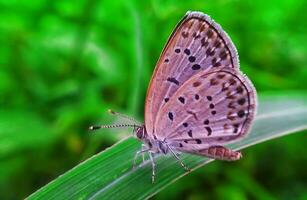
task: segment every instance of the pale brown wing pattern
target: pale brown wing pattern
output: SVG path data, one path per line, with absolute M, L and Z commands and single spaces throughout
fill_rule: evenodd
M 227 35 L 218 24 L 211 20 L 209 16 L 199 12 L 189 12 L 177 26 L 167 43 L 159 59 L 149 86 L 146 99 L 145 110 L 145 125 L 148 133 L 152 138 L 155 130 L 154 126 L 158 112 L 161 108 L 171 97 L 185 81 L 195 74 L 203 70 L 211 68 L 220 69 L 224 67 L 235 68 L 239 68 L 237 53 L 235 47 Z
M 182 85 L 162 108 L 158 113 L 156 124 L 157 140 L 165 141 L 178 150 L 188 152 L 192 152 L 212 146 L 228 143 L 240 138 L 248 133 L 253 119 L 255 115 L 257 99 L 255 90 L 249 79 L 236 69 L 229 68 L 225 68 L 220 70 L 213 69 L 200 72 L 192 77 Z

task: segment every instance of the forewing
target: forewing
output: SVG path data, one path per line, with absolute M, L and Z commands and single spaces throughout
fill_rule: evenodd
M 242 75 L 237 69 L 225 68 L 217 71 L 215 70 L 202 71 L 192 77 L 183 85 L 182 85 L 158 113 L 156 124 L 156 135 L 158 140 L 165 141 L 173 147 L 181 151 L 192 152 L 212 146 L 228 143 L 240 138 L 248 133 L 253 119 L 256 112 L 256 104 L 257 100 L 255 90 L 251 83 L 246 76 Z
M 211 20 L 209 16 L 199 12 L 188 12 L 186 15 L 178 25 L 170 37 L 158 61 L 148 89 L 145 108 L 145 123 L 147 131 L 150 136 L 154 136 L 156 117 L 158 112 L 161 108 L 179 88 L 183 83 L 187 81 L 190 77 L 199 72 L 209 68 L 220 69 L 225 67 L 234 68 L 239 68 L 237 53 L 235 47 L 227 35 L 218 24 Z

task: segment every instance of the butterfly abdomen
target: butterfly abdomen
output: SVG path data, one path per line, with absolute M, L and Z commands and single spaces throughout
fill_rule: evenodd
M 230 161 L 239 160 L 242 156 L 241 152 L 233 151 L 230 149 L 226 148 L 222 146 L 213 146 L 199 151 L 198 154 L 201 154 L 211 158 L 222 160 Z

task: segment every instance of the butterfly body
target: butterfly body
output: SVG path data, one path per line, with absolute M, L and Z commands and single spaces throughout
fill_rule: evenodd
M 184 150 L 177 148 L 175 147 L 177 146 L 173 146 L 171 142 L 169 144 L 167 141 L 163 141 L 149 138 L 144 125 L 142 126 L 137 128 L 135 132 L 135 137 L 140 140 L 145 144 L 146 148 L 142 150 L 144 150 L 149 153 L 154 155 L 157 154 L 167 154 L 171 152 L 170 149 L 174 149 L 172 150 L 177 153 Z M 203 154 L 209 157 L 222 160 L 226 160 L 231 161 L 240 159 L 242 156 L 240 152 L 236 152 L 226 148 L 222 146 L 216 146 L 212 145 L 214 146 L 208 146 L 208 148 L 203 149 Z M 195 154 L 199 154 L 199 152 L 194 152 Z M 190 151 L 189 151 L 189 153 L 194 153 Z
M 145 125 L 139 126 L 141 127 L 136 128 L 135 133 L 135 137 L 143 142 L 146 146 L 149 152 L 157 154 L 160 153 L 167 154 L 169 149 L 168 148 L 165 141 L 163 141 L 152 138 L 149 137 L 147 132 L 146 129 Z

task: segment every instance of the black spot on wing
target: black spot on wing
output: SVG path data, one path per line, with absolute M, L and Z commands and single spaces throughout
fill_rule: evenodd
M 244 117 L 245 113 L 244 110 L 240 110 L 237 114 L 240 118 Z
M 177 85 L 179 85 L 179 81 L 177 80 L 175 79 L 177 78 L 172 77 L 168 77 L 167 80 L 168 81 Z
M 179 97 L 178 99 L 183 105 L 185 102 L 185 98 L 183 97 Z
M 188 62 L 195 62 L 196 59 L 195 56 L 189 56 L 188 60 L 190 61 Z
M 168 114 L 169 119 L 172 120 L 173 120 L 173 114 L 174 113 L 170 112 Z
M 192 132 L 192 130 L 189 130 L 188 133 L 189 137 L 193 137 Z
M 203 123 L 206 125 L 210 124 L 209 123 L 209 120 L 207 118 L 206 121 L 205 119 Z
M 192 70 L 198 70 L 202 67 L 198 64 L 195 64 L 192 66 Z
M 240 105 L 244 105 L 246 101 L 246 99 L 244 98 L 242 98 L 238 100 L 238 104 Z
M 190 53 L 191 53 L 189 49 L 185 49 L 184 52 L 186 55 L 190 55 Z
M 209 127 L 205 127 L 206 131 L 207 129 L 208 135 L 209 137 L 212 133 L 212 129 Z

